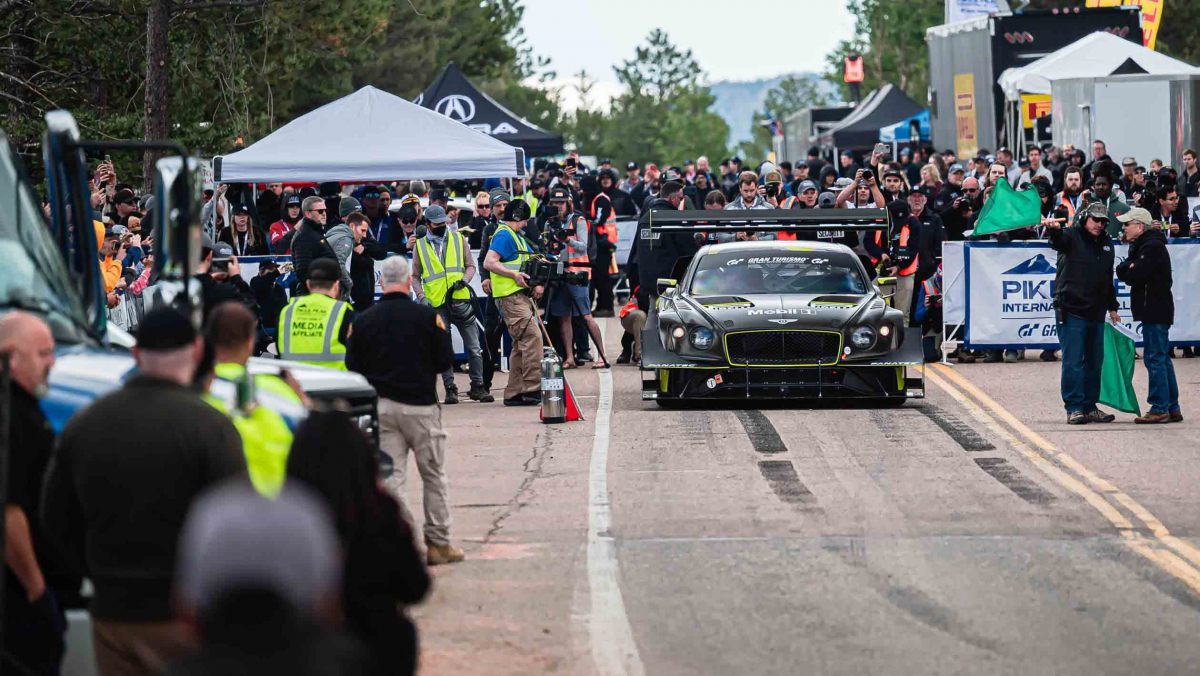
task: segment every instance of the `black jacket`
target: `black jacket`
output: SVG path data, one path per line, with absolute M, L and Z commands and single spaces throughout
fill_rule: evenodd
M 1087 320 L 1102 321 L 1107 311 L 1119 309 L 1113 284 L 1114 254 L 1112 242 L 1104 231 L 1097 237 L 1093 237 L 1082 227 L 1048 229 L 1051 246 L 1058 252 L 1055 288 L 1055 304 L 1060 311 L 1072 314 Z
M 346 363 L 349 369 L 362 374 L 377 391 L 380 397 L 411 405 L 432 405 L 438 402 L 435 385 L 438 375 L 454 365 L 450 333 L 444 326 L 433 308 L 419 305 L 403 293 L 387 293 L 373 306 L 355 319 L 347 348 Z
M 649 209 L 675 210 L 670 202 L 658 197 L 641 216 L 636 241 L 636 261 L 639 277 L 638 282 L 640 286 L 639 301 L 643 295 L 657 295 L 657 279 L 671 277 L 679 259 L 691 258 L 699 250 L 699 245 L 692 233 L 651 233 L 649 226 Z
M 350 298 L 352 304 L 357 312 L 365 311 L 375 303 L 375 260 L 385 260 L 389 251 L 368 232 L 361 243 L 363 250 L 361 254 L 356 252 L 352 253 L 350 263 L 350 273 L 352 281 L 352 287 Z
M 918 265 L 916 282 L 923 281 L 933 276 L 937 271 L 942 255 L 942 246 L 947 238 L 945 229 L 941 218 L 935 213 L 925 209 L 918 219 L 922 222 L 918 237 Z
M 1174 312 L 1171 263 L 1164 233 L 1160 230 L 1147 230 L 1131 244 L 1127 258 L 1115 268 L 1119 279 L 1131 287 L 1131 309 L 1135 320 L 1146 323 L 1172 325 L 1174 320 Z
M 302 295 L 307 293 L 307 279 L 308 269 L 313 260 L 324 257 L 338 261 L 336 254 L 325 238 L 324 227 L 306 218 L 301 220 L 292 241 L 292 254 L 296 280 L 295 293 Z
M 73 417 L 61 435 L 46 478 L 41 516 L 47 533 L 96 586 L 90 611 L 97 618 L 130 622 L 165 621 L 173 617 L 171 598 L 179 534 L 193 500 L 205 489 L 225 478 L 246 472 L 241 440 L 231 421 L 190 389 L 162 379 L 139 375 L 128 380 L 122 388 L 99 399 Z

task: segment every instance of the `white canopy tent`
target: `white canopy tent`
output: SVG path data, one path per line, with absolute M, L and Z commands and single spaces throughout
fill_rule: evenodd
M 354 182 L 423 179 L 460 179 L 525 176 L 524 150 L 511 146 L 445 116 L 368 85 L 358 91 L 327 104 L 292 121 L 242 151 L 214 159 L 214 179 L 219 182 L 312 182 L 331 181 Z
M 997 80 L 1008 101 L 1018 101 L 1021 94 L 1051 94 L 1051 81 L 1067 78 L 1102 77 L 1112 74 L 1130 60 L 1144 72 L 1152 74 L 1185 74 L 1198 72 L 1198 69 L 1186 63 L 1146 48 L 1139 43 L 1130 41 L 1106 32 L 1098 31 L 1024 66 L 1005 70 Z

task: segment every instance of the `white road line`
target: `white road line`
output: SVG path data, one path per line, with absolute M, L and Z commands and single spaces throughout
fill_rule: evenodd
M 593 662 L 598 674 L 641 676 L 645 673 L 626 613 L 619 582 L 619 566 L 615 543 L 609 531 L 611 523 L 610 502 L 607 483 L 607 466 L 613 393 L 611 370 L 598 371 L 599 395 L 589 473 L 589 532 L 587 548 L 587 572 L 590 594 L 588 624 Z

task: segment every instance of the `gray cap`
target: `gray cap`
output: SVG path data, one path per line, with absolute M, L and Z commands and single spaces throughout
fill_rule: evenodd
M 489 192 L 489 196 L 493 204 L 499 201 L 511 201 L 511 196 L 507 191 L 502 188 L 494 188 Z
M 231 260 L 234 254 L 234 250 L 231 244 L 219 241 L 212 246 L 213 254 L 213 262 L 224 261 Z
M 424 209 L 424 217 L 427 222 L 433 224 L 440 224 L 445 223 L 448 219 L 446 212 L 440 205 L 430 205 Z
M 796 190 L 796 193 L 799 194 L 809 190 L 817 190 L 817 186 L 815 182 L 811 180 L 804 180 L 799 183 Z
M 272 591 L 301 611 L 313 611 L 319 601 L 337 594 L 341 577 L 337 536 L 325 506 L 315 494 L 296 482 L 288 482 L 274 500 L 260 496 L 245 480 L 233 480 L 208 491 L 194 502 L 182 531 L 177 564 L 176 591 L 184 602 L 199 612 L 228 592 L 243 588 L 266 589 Z
M 818 198 L 818 208 L 833 208 L 836 204 L 836 194 L 827 191 L 820 194 Z
M 958 163 L 955 163 L 950 166 L 948 174 L 959 173 L 965 173 L 965 170 L 962 164 Z
M 340 218 L 344 219 L 352 213 L 356 211 L 361 211 L 361 204 L 358 199 L 351 196 L 345 196 L 340 199 L 338 209 Z

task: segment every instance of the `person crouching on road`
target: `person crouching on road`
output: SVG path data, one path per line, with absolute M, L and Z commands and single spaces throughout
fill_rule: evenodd
M 447 326 L 451 324 L 457 327 L 469 357 L 469 374 L 471 386 L 468 395 L 472 400 L 487 403 L 495 400 L 484 385 L 483 372 L 483 358 L 474 304 L 468 284 L 476 273 L 476 264 L 472 258 L 465 238 L 456 231 L 447 231 L 448 215 L 440 205 L 430 205 L 423 213 L 428 226 L 425 236 L 417 239 L 413 259 L 413 287 L 418 301 L 434 308 Z M 452 367 L 442 373 L 446 404 L 458 404 L 458 390 L 454 380 L 454 371 Z
M 1147 209 L 1135 208 L 1116 217 L 1123 225 L 1123 234 L 1130 247 L 1127 258 L 1115 268 L 1119 279 L 1131 287 L 1131 305 L 1134 321 L 1141 321 L 1144 344 L 1144 361 L 1149 377 L 1149 396 L 1150 412 L 1134 420 L 1138 424 L 1179 422 L 1183 421 L 1179 401 L 1179 391 L 1170 354 L 1169 331 L 1174 319 L 1171 262 L 1163 230 L 1149 228 L 1152 218 Z
M 310 264 L 306 281 L 307 295 L 295 296 L 280 314 L 278 333 L 279 355 L 281 359 L 341 370 L 346 370 L 345 359 L 347 334 L 354 315 L 349 303 L 339 300 L 342 267 L 333 258 L 318 258 Z
M 425 522 L 423 527 L 429 566 L 463 561 L 463 551 L 451 544 L 449 537 L 450 516 L 445 467 L 445 432 L 442 427 L 440 406 L 437 401 L 436 377 L 454 364 L 449 328 L 435 309 L 415 303 L 411 298 L 411 269 L 407 257 L 393 256 L 381 263 L 381 282 L 384 294 L 378 303 L 355 319 L 346 358 L 346 365 L 366 378 L 379 394 L 380 446 L 393 460 L 394 472 L 384 483 L 394 497 L 403 504 L 409 451 L 413 452 L 422 481 Z
M 1112 242 L 1105 230 L 1108 222 L 1108 207 L 1103 203 L 1094 203 L 1088 206 L 1080 225 L 1064 228 L 1054 218 L 1043 220 L 1052 248 L 1058 252 L 1055 288 L 1055 306 L 1058 319 L 1058 333 L 1062 350 L 1061 393 L 1070 424 L 1105 423 L 1113 421 L 1115 416 L 1100 411 L 1096 405 L 1099 399 L 1104 347 L 1104 318 L 1106 310 L 1114 323 L 1120 321 L 1113 277 L 1114 269 L 1114 254 Z
M 519 199 L 509 202 L 491 240 L 484 267 L 491 275 L 491 293 L 506 325 L 513 342 L 509 365 L 509 378 L 504 393 L 504 405 L 509 406 L 532 406 L 540 404 L 540 360 L 543 354 L 544 344 L 536 309 L 528 294 L 532 292 L 533 300 L 540 298 L 544 290 L 542 286 L 530 287 L 528 276 L 520 268 L 530 257 L 533 247 L 521 233 L 531 215 L 528 205 Z

